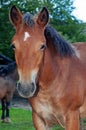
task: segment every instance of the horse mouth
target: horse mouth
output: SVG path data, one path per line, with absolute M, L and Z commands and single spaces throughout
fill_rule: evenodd
M 25 98 L 29 98 L 34 96 L 36 91 L 36 85 L 34 83 L 28 84 L 30 85 L 26 84 L 22 84 L 18 83 L 17 86 L 17 90 L 20 96 Z

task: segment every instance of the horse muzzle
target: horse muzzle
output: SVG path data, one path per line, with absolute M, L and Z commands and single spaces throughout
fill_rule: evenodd
M 17 88 L 19 95 L 25 98 L 28 98 L 33 97 L 36 91 L 36 85 L 33 83 L 26 84 L 25 82 L 24 84 L 19 82 L 17 84 Z

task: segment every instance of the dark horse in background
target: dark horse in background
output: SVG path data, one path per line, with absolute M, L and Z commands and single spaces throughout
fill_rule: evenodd
M 18 75 L 15 62 L 12 63 L 11 62 L 8 66 L 7 64 L 7 67 L 2 70 L 4 71 L 0 70 L 0 95 L 2 110 L 1 121 L 4 122 L 8 123 L 11 122 L 10 117 L 10 102 L 12 101 L 13 95 L 15 91 L 16 86 L 16 82 L 18 79 Z
M 34 125 L 36 129 L 37 130 L 50 130 L 52 126 L 59 123 L 59 124 L 65 128 L 65 130 L 79 130 L 80 128 L 80 122 L 79 120 L 84 117 L 86 117 L 86 43 L 78 43 L 72 45 L 67 42 L 49 25 L 48 26 L 49 16 L 48 10 L 44 7 L 38 15 L 37 17 L 33 17 L 32 15 L 27 13 L 27 14 L 22 15 L 22 14 L 16 6 L 13 6 L 10 11 L 10 19 L 16 30 L 16 32 L 12 40 L 12 46 L 15 52 L 15 57 L 18 69 L 19 76 L 19 80 L 17 88 L 20 95 L 26 98 L 29 98 L 30 103 L 32 107 L 32 116 Z

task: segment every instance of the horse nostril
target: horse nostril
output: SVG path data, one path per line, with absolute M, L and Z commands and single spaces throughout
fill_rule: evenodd
M 21 83 L 19 81 L 17 84 L 17 88 L 20 88 L 21 87 Z
M 31 83 L 31 92 L 35 91 L 34 90 L 34 83 Z
M 21 96 L 26 98 L 27 97 L 31 97 L 35 94 L 36 88 L 36 87 L 35 83 L 32 82 L 28 84 L 29 83 L 24 83 L 18 82 L 17 84 L 17 88 L 18 92 Z

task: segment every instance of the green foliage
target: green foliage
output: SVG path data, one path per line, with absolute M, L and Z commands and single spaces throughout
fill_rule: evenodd
M 22 13 L 29 12 L 33 14 L 37 14 L 42 7 L 45 6 L 47 7 L 50 13 L 50 24 L 58 30 L 58 32 L 62 32 L 60 33 L 71 42 L 77 42 L 86 41 L 86 24 L 79 20 L 75 17 L 72 14 L 72 13 L 75 8 L 73 6 L 73 1 L 75 0 L 33 0 L 20 0 L 22 1 L 14 0 L 1 0 L 0 3 L 0 53 L 2 53 L 10 57 L 11 58 L 13 58 L 13 54 L 11 50 L 10 49 L 10 45 L 12 37 L 15 32 L 15 31 L 12 26 L 9 20 L 9 11 L 12 5 L 17 5 L 22 12 Z
M 12 25 L 10 23 L 9 18 L 9 14 L 8 16 L 9 12 L 9 8 L 10 9 L 8 5 L 9 4 L 4 4 L 3 0 L 1 5 L 0 12 L 0 53 L 2 53 L 12 58 L 13 56 L 12 57 L 12 52 L 10 48 L 10 45 L 11 39 L 13 35 L 14 34 Z

